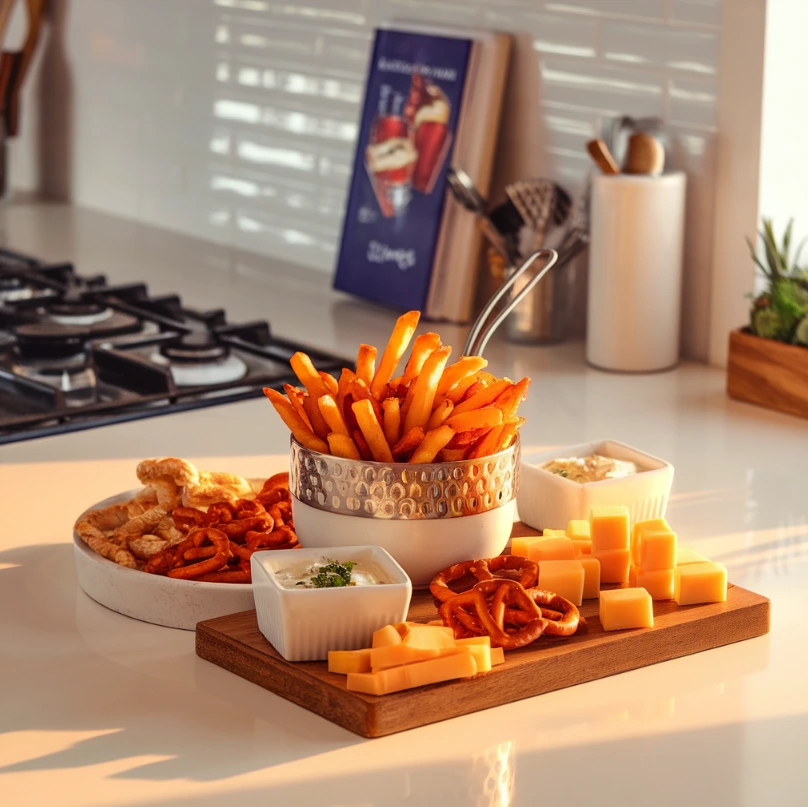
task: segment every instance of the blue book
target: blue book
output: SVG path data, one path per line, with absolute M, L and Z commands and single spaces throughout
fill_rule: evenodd
M 447 35 L 392 29 L 377 30 L 371 61 L 334 284 L 335 288 L 400 310 L 419 309 L 429 317 L 437 254 L 445 255 L 445 237 L 440 236 L 447 214 L 446 170 L 458 157 L 459 130 L 469 123 L 470 81 L 480 60 L 475 57 L 476 35 Z M 486 190 L 494 148 L 490 148 L 483 179 Z M 468 311 L 453 314 L 439 311 L 435 315 L 462 320 Z M 497 119 L 500 100 L 494 99 Z

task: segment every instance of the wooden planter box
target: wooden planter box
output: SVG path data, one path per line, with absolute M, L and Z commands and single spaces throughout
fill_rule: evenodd
M 731 331 L 727 372 L 727 392 L 730 397 L 808 419 L 808 348 L 761 338 L 754 335 L 746 329 Z

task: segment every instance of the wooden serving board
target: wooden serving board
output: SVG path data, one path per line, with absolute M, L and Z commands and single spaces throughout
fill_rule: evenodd
M 586 600 L 580 610 L 588 626 L 567 639 L 544 637 L 524 648 L 506 652 L 506 661 L 489 673 L 378 697 L 347 691 L 346 676 L 328 673 L 326 662 L 286 662 L 259 631 L 254 610 L 199 622 L 196 633 L 196 654 L 364 737 L 379 737 L 668 660 L 762 635 L 769 631 L 770 602 L 767 598 L 730 584 L 726 602 L 680 607 L 672 602 L 654 602 L 654 628 L 604 632 L 598 618 L 598 600 Z M 414 591 L 408 619 L 423 623 L 438 617 L 429 591 Z M 513 535 L 537 534 L 535 530 L 516 523 Z

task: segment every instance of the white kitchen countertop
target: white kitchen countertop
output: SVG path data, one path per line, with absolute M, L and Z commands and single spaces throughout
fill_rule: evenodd
M 722 371 L 687 363 L 664 375 L 614 376 L 585 367 L 580 343 L 551 348 L 517 347 L 496 339 L 486 354 L 497 375 L 533 376 L 522 443 L 526 452 L 603 438 L 618 439 L 673 462 L 676 472 L 668 517 L 684 543 L 727 565 L 731 581 L 772 598 L 772 630 L 767 636 L 381 739 L 365 740 L 194 656 L 194 634 L 137 622 L 102 608 L 77 588 L 71 545 L 71 523 L 85 506 L 136 484 L 134 463 L 145 456 L 178 455 L 208 467 L 257 477 L 283 468 L 288 434 L 265 400 L 255 400 L 0 447 L 0 769 L 2 805 L 243 805 L 259 803 L 309 805 L 532 805 L 540 802 L 595 805 L 805 805 L 808 786 L 808 688 L 805 684 L 808 640 L 800 608 L 808 604 L 808 422 L 727 400 Z M 189 305 L 224 308 L 231 319 L 268 318 L 277 333 L 350 355 L 361 341 L 383 344 L 394 315 L 330 292 L 328 278 L 308 270 L 287 268 L 121 220 L 60 206 L 16 205 L 0 212 L 0 243 L 51 260 L 74 260 L 82 274 L 105 273 L 115 282 L 146 280 L 154 292 L 178 291 Z M 444 342 L 462 346 L 463 329 L 439 326 Z

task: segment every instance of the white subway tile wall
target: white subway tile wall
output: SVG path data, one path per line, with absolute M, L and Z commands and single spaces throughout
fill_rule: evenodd
M 338 246 L 373 27 L 395 19 L 512 32 L 515 42 L 493 192 L 495 198 L 509 180 L 540 175 L 554 178 L 573 192 L 580 191 L 591 168 L 583 146 L 617 115 L 663 116 L 674 139 L 670 164 L 686 169 L 690 178 L 682 344 L 687 355 L 704 358 L 707 346 L 721 0 L 302 0 L 172 0 L 160 3 L 135 0 L 86 0 L 70 4 L 57 40 L 63 42 L 70 79 L 70 196 L 75 203 L 331 272 Z M 17 186 L 36 184 L 36 137 L 31 133 L 15 147 Z

